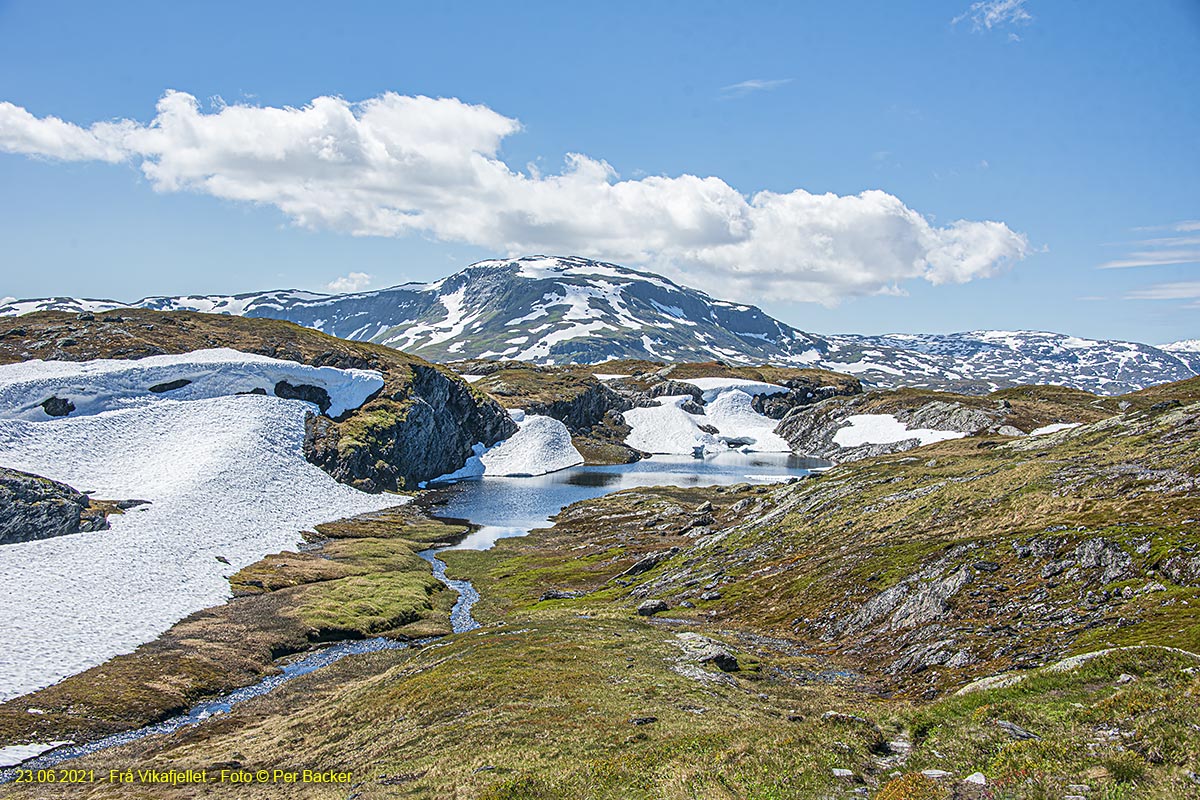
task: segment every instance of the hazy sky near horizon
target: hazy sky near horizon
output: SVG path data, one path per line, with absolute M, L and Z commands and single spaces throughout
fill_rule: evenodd
M 1037 329 L 1158 343 L 1200 336 L 1200 0 L 1066 2 L 1047 0 L 803 3 L 794 2 L 424 3 L 67 3 L 0 0 L 0 235 L 4 243 L 0 297 L 71 295 L 132 300 L 148 295 L 230 293 L 286 287 L 329 292 L 436 279 L 483 258 L 538 252 L 585 255 L 660 272 L 717 296 L 751 302 L 798 328 L 819 332 L 944 332 L 980 328 Z

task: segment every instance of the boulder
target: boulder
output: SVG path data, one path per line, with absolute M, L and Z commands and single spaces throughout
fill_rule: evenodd
M 667 611 L 669 607 L 666 602 L 660 599 L 653 599 L 642 602 L 637 608 L 637 614 L 640 616 L 652 616 L 659 613 Z
M 672 547 L 670 549 L 651 553 L 641 558 L 630 567 L 614 577 L 614 579 L 631 577 L 645 573 L 654 568 L 664 561 L 679 553 L 679 547 Z

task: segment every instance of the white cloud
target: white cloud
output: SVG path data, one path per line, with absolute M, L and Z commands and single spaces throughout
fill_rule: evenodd
M 980 0 L 972 3 L 966 11 L 952 20 L 952 24 L 956 25 L 965 20 L 970 20 L 974 31 L 990 30 L 996 27 L 1015 24 L 1026 24 L 1032 21 L 1033 17 L 1024 7 L 1026 0 Z M 1018 36 L 1010 33 L 1010 40 L 1020 41 Z
M 787 78 L 785 79 L 751 79 L 723 87 L 721 91 L 724 97 L 738 97 L 755 92 L 764 91 L 770 91 L 791 83 L 793 79 Z
M 357 292 L 362 290 L 369 286 L 373 278 L 370 274 L 359 272 L 351 272 L 348 274 L 337 278 L 327 284 L 326 287 L 329 291 L 337 293 L 346 293 Z
M 1200 222 L 1192 221 L 1185 221 L 1166 225 L 1134 228 L 1135 231 L 1166 231 L 1186 234 L 1181 236 L 1164 236 L 1138 240 L 1131 244 L 1140 248 L 1127 253 L 1121 257 L 1107 261 L 1099 265 L 1099 269 L 1111 269 L 1149 267 L 1200 262 L 1200 250 L 1195 247 L 1200 244 L 1200 237 L 1191 234 L 1200 230 Z M 1126 243 L 1126 248 L 1132 243 Z
M 1164 225 L 1144 226 L 1135 227 L 1133 230 L 1138 231 L 1169 231 L 1186 233 L 1200 231 L 1200 220 L 1184 220 L 1177 222 Z
M 1104 269 L 1125 268 L 1155 266 L 1200 262 L 1200 250 L 1162 250 L 1158 251 L 1137 251 L 1130 253 L 1128 257 L 1112 260 L 1101 264 L 1099 268 Z
M 222 198 L 277 207 L 299 226 L 375 236 L 423 235 L 511 254 L 538 252 L 576 254 L 654 267 L 721 296 L 835 303 L 846 296 L 900 292 L 902 282 L 959 283 L 988 276 L 1029 254 L 1027 239 L 1000 222 L 959 221 L 938 227 L 890 194 L 874 190 L 851 196 L 813 195 L 801 189 L 744 196 L 718 177 L 652 176 L 623 181 L 606 161 L 569 152 L 559 173 L 514 172 L 499 156 L 502 140 L 522 129 L 519 122 L 485 107 L 456 100 L 386 94 L 359 103 L 323 96 L 300 108 L 226 105 L 204 113 L 193 96 L 170 90 L 161 99 L 149 124 L 125 120 L 82 127 L 51 117 L 39 119 L 13 104 L 0 104 L 0 150 L 67 160 L 132 161 L 158 192 L 194 191 Z
M 1187 281 L 1181 282 L 1161 283 L 1127 293 L 1125 299 L 1142 300 L 1165 300 L 1200 299 L 1200 281 Z

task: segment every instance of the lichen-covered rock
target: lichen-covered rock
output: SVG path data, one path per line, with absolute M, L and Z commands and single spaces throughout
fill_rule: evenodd
M 88 497 L 69 486 L 46 478 L 6 468 L 0 467 L 0 545 L 36 540 L 107 527 L 103 516 L 85 515 L 91 505 Z

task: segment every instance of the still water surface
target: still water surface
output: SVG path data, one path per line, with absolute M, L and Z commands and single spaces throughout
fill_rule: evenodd
M 682 487 L 778 482 L 829 466 L 828 462 L 784 453 L 752 453 L 730 452 L 699 459 L 686 456 L 660 455 L 631 464 L 604 466 L 580 466 L 537 477 L 487 477 L 471 479 L 442 486 L 447 500 L 433 509 L 438 516 L 467 520 L 481 527 L 456 545 L 457 549 L 488 550 L 498 539 L 524 535 L 533 529 L 548 526 L 553 515 L 569 504 L 629 488 L 661 485 Z

